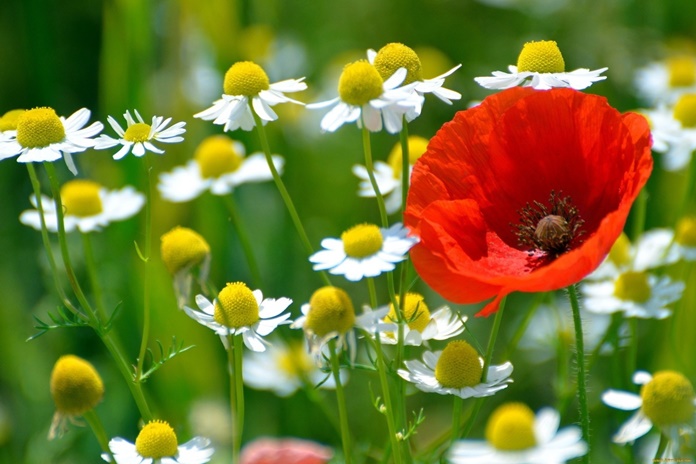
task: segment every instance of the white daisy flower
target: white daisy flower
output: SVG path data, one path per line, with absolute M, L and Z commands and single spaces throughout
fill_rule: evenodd
M 644 371 L 637 371 L 633 377 L 633 382 L 641 387 L 640 395 L 629 392 L 608 389 L 602 396 L 602 401 L 607 405 L 614 408 L 630 411 L 636 411 L 611 439 L 616 443 L 621 444 L 631 443 L 646 434 L 655 426 L 668 438 L 673 446 L 679 443 L 680 436 L 685 433 L 694 434 L 695 427 L 696 396 L 691 382 L 684 376 L 678 372 L 665 370 L 657 372 L 653 375 Z
M 26 110 L 22 109 L 16 109 L 5 112 L 0 118 L 0 146 L 5 142 L 12 140 L 16 134 L 17 125 L 19 118 Z M 0 160 L 5 159 L 0 150 Z
M 571 426 L 558 430 L 560 422 L 560 414 L 552 408 L 543 408 L 535 415 L 529 407 L 521 403 L 505 403 L 497 408 L 490 416 L 486 428 L 486 441 L 462 440 L 455 443 L 449 451 L 448 462 L 456 464 L 560 464 L 587 453 L 587 445 L 582 439 L 581 430 L 576 426 Z
M 67 118 L 58 117 L 54 109 L 47 107 L 42 107 L 24 111 L 17 115 L 16 130 L 9 129 L 3 132 L 4 141 L 0 142 L 0 160 L 12 157 L 18 156 L 17 161 L 22 163 L 33 162 L 50 162 L 63 158 L 69 170 L 76 176 L 77 170 L 71 155 L 85 150 L 94 146 L 96 142 L 92 138 L 102 130 L 103 126 L 101 122 L 95 122 L 84 128 L 90 117 L 90 111 L 85 108 L 80 109 Z
M 378 161 L 374 162 L 374 175 L 379 191 L 384 197 L 387 214 L 395 214 L 402 207 L 402 150 L 401 143 L 396 143 L 388 157 L 387 162 Z M 428 143 L 427 139 L 417 136 L 408 136 L 409 154 L 409 176 L 412 171 L 412 167 L 420 156 L 426 151 Z M 375 197 L 376 195 L 369 178 L 368 172 L 365 166 L 359 165 L 354 165 L 352 171 L 360 180 L 358 195 L 362 197 Z
M 359 127 L 365 126 L 371 132 L 381 131 L 384 121 L 384 126 L 388 132 L 394 134 L 401 131 L 403 122 L 403 115 L 422 106 L 423 97 L 417 93 L 413 92 L 414 83 L 403 87 L 399 87 L 407 76 L 407 68 L 399 68 L 385 81 L 375 67 L 365 60 L 361 60 L 346 65 L 339 79 L 338 89 L 339 97 L 323 102 L 307 105 L 308 109 L 332 108 L 322 119 L 320 126 L 323 131 L 334 132 L 344 124 L 356 122 Z
M 696 93 L 696 57 L 685 55 L 671 57 L 661 62 L 653 62 L 644 67 L 637 70 L 634 81 L 638 96 L 650 105 L 666 104 L 670 105 L 675 103 L 684 93 Z
M 108 190 L 99 184 L 90 180 L 76 179 L 65 183 L 61 188 L 60 194 L 64 215 L 64 225 L 66 233 L 76 229 L 83 233 L 98 231 L 112 222 L 125 220 L 137 214 L 145 203 L 145 197 L 129 185 L 120 190 Z M 58 232 L 58 217 L 54 200 L 42 195 L 41 202 L 47 229 L 52 232 Z M 41 218 L 38 210 L 26 210 L 20 214 L 20 222 L 37 230 L 41 230 Z M 31 204 L 37 207 L 37 199 L 33 194 L 30 198 Z
M 119 437 L 110 440 L 109 448 L 118 464 L 203 464 L 209 462 L 214 452 L 207 438 L 196 437 L 182 445 L 178 445 L 177 437 L 173 429 L 167 422 L 156 420 L 150 422 L 143 427 L 136 438 L 135 443 L 131 443 L 124 439 Z M 110 463 L 112 458 L 107 453 L 103 453 L 101 458 Z
M 694 93 L 685 93 L 679 97 L 673 107 L 660 106 L 654 110 L 643 110 L 642 112 L 647 118 L 650 124 L 654 142 L 652 149 L 662 155 L 662 165 L 666 171 L 677 171 L 686 168 L 690 163 L 692 154 L 696 148 L 696 92 Z
M 226 344 L 227 336 L 241 334 L 245 345 L 252 351 L 264 351 L 268 343 L 263 338 L 289 319 L 290 313 L 281 314 L 293 301 L 287 298 L 271 299 L 264 299 L 260 290 L 251 291 L 244 283 L 236 282 L 227 284 L 212 303 L 202 295 L 196 295 L 196 303 L 200 311 L 184 306 L 184 311 L 192 318 L 201 324 L 213 330 Z
M 408 236 L 408 230 L 400 223 L 396 223 L 388 229 L 384 229 L 372 224 L 360 224 L 349 229 L 342 234 L 340 239 L 334 238 L 327 238 L 322 240 L 321 244 L 324 249 L 313 254 L 309 259 L 314 265 L 313 270 L 327 270 L 334 275 L 344 275 L 349 281 L 358 281 L 365 277 L 375 277 L 384 272 L 393 271 L 395 264 L 404 260 L 408 251 L 418 242 L 417 238 Z
M 251 107 L 265 125 L 269 121 L 276 121 L 278 117 L 271 107 L 279 103 L 292 103 L 303 105 L 303 103 L 289 98 L 284 94 L 302 91 L 307 88 L 304 78 L 296 79 L 289 79 L 271 84 L 265 71 L 258 65 L 250 61 L 242 61 L 232 65 L 225 75 L 223 87 L 224 92 L 219 100 L 215 101 L 211 107 L 194 115 L 194 117 L 206 120 L 213 120 L 213 124 L 224 125 L 224 131 L 235 130 L 239 128 L 245 131 L 251 131 L 256 125 L 251 111 Z
M 120 160 L 132 151 L 134 156 L 141 157 L 148 151 L 162 155 L 165 151 L 158 148 L 151 142 L 155 141 L 163 143 L 179 143 L 185 139 L 180 135 L 185 133 L 185 122 L 179 122 L 166 129 L 173 118 L 165 118 L 161 116 L 153 116 L 151 124 L 146 124 L 138 111 L 134 110 L 137 121 L 132 116 L 128 110 L 124 114 L 127 124 L 125 131 L 113 117 L 109 116 L 107 120 L 119 137 L 118 139 L 102 134 L 96 142 L 95 149 L 107 149 L 121 144 L 120 150 L 113 155 L 113 159 Z
M 565 63 L 561 53 L 555 41 L 526 42 L 519 56 L 516 66 L 512 65 L 508 66 L 509 73 L 498 71 L 493 71 L 493 77 L 478 77 L 474 80 L 482 86 L 489 89 L 505 89 L 517 86 L 521 84 L 538 89 L 548 89 L 556 87 L 569 87 L 580 91 L 590 86 L 595 82 L 607 79 L 600 75 L 609 68 L 593 70 L 582 68 L 569 72 L 565 72 Z
M 420 390 L 444 395 L 451 394 L 463 398 L 491 396 L 497 392 L 506 388 L 511 381 L 510 376 L 513 370 L 513 365 L 509 361 L 501 365 L 492 365 L 488 367 L 486 381 L 482 381 L 484 361 L 473 347 L 463 340 L 456 340 L 448 343 L 444 350 L 435 352 L 427 351 L 423 353 L 423 362 L 416 360 L 403 361 L 406 369 L 398 369 L 399 376 L 412 383 Z
M 198 197 L 208 189 L 213 195 L 223 196 L 230 193 L 236 187 L 245 183 L 268 181 L 272 179 L 272 175 L 264 155 L 260 152 L 245 157 L 245 147 L 239 142 L 235 141 L 224 135 L 213 135 L 203 140 L 198 147 L 194 155 L 194 159 L 189 161 L 185 166 L 176 167 L 172 172 L 160 174 L 158 188 L 163 198 L 173 202 L 186 202 Z M 275 155 L 272 159 L 277 170 L 282 173 L 284 162 L 282 157 Z
M 188 228 L 178 226 L 161 236 L 161 258 L 166 268 L 173 277 L 174 290 L 177 298 L 178 307 L 182 309 L 189 302 L 193 277 L 192 269 L 197 266 L 199 267 L 198 279 L 200 287 L 204 288 L 208 275 L 211 258 L 210 247 L 206 240 L 198 233 Z
M 671 259 L 682 259 L 686 261 L 696 261 L 696 216 L 689 216 L 681 218 L 676 226 L 676 230 L 671 249 L 670 248 Z

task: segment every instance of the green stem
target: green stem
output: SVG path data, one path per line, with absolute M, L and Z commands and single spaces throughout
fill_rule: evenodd
M 223 197 L 232 221 L 233 226 L 237 234 L 244 254 L 248 264 L 251 275 L 255 288 L 262 288 L 262 281 L 260 272 L 247 231 L 244 227 L 232 194 Z
M 461 426 L 461 418 L 463 403 L 463 399 L 457 395 L 453 395 L 453 402 L 452 425 L 452 429 L 451 444 L 453 444 L 459 437 Z
M 541 292 L 535 294 L 534 298 L 522 322 L 519 324 L 505 350 L 504 359 L 509 359 L 513 352 L 514 353 L 521 339 L 524 335 L 535 313 L 548 294 Z
M 235 383 L 236 397 L 237 401 L 236 405 L 237 409 L 236 422 L 237 439 L 235 443 L 234 455 L 238 460 L 241 448 L 244 425 L 245 407 L 243 377 L 243 335 L 236 335 L 233 337 L 234 341 L 233 357 L 234 359 Z
M 632 238 L 634 242 L 638 240 L 644 229 L 647 210 L 647 202 L 648 196 L 647 189 L 644 187 L 640 192 L 635 202 L 633 211 L 632 234 Z
M 237 379 L 241 374 L 236 371 L 235 347 L 234 335 L 227 335 L 227 358 L 228 364 L 229 386 L 230 408 L 232 428 L 232 464 L 239 464 L 240 460 L 241 440 L 242 432 L 238 418 L 238 406 L 239 402 L 237 388 Z
M 146 194 L 145 213 L 145 243 L 144 252 L 140 255 L 145 267 L 143 275 L 143 323 L 142 336 L 136 370 L 135 381 L 141 383 L 144 370 L 144 362 L 147 349 L 150 326 L 150 275 L 149 266 L 151 250 L 152 234 L 152 196 L 151 167 L 149 161 L 149 157 L 146 155 L 143 160 L 145 167 L 145 190 Z
M 656 462 L 664 461 L 663 456 L 669 442 L 669 438 L 665 434 L 661 432 L 660 434 L 660 438 L 657 450 L 653 461 Z
M 366 168 L 370 182 L 374 191 L 381 219 L 382 227 L 387 228 L 388 226 L 388 220 L 383 196 L 379 188 L 375 177 L 371 150 L 370 135 L 368 130 L 364 123 L 362 125 L 362 136 L 363 146 Z
M 98 313 L 98 315 L 102 323 L 106 322 L 108 318 L 104 304 L 102 291 L 98 279 L 93 249 L 89 233 L 85 233 L 81 232 L 81 234 L 85 256 L 86 267 Z
M 103 452 L 107 453 L 111 459 L 110 462 L 116 462 L 114 457 L 109 447 L 109 440 L 101 421 L 93 408 L 83 414 L 83 416 L 88 423 L 94 434 Z
M 402 129 L 400 132 L 400 140 L 402 151 L 402 174 L 401 172 L 402 186 L 401 192 L 402 198 L 402 211 L 405 212 L 410 179 L 410 157 L 408 139 L 409 136 L 408 131 L 408 126 L 405 114 L 402 118 Z
M 583 438 L 587 444 L 587 452 L 581 459 L 586 464 L 590 462 L 590 453 L 591 449 L 590 442 L 590 421 L 587 400 L 586 372 L 584 346 L 582 320 L 581 321 L 579 302 L 577 292 L 575 285 L 571 285 L 567 287 L 569 299 L 571 305 L 575 331 L 576 346 L 577 366 L 577 392 L 582 432 Z
M 328 342 L 330 357 L 331 367 L 335 382 L 335 388 L 338 406 L 344 459 L 345 464 L 352 464 L 351 447 L 351 440 L 344 392 L 340 377 L 340 368 L 338 358 L 336 351 L 336 341 L 334 337 Z

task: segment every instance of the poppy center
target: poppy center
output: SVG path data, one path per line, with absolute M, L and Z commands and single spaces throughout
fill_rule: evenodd
M 518 451 L 530 448 L 536 446 L 536 438 L 534 432 L 534 423 L 535 419 L 533 411 L 527 406 L 521 403 L 508 403 L 500 406 L 492 413 L 488 421 L 485 431 L 485 435 L 488 442 L 494 447 L 499 450 L 506 451 Z
M 675 241 L 679 244 L 686 247 L 696 247 L 696 217 L 685 217 L 680 220 L 677 226 Z
M 143 458 L 158 459 L 176 456 L 178 452 L 178 444 L 176 434 L 170 425 L 166 421 L 154 420 L 145 425 L 138 435 L 135 442 L 135 447 L 138 454 Z
M 696 62 L 690 57 L 682 56 L 684 57 L 674 57 L 666 61 L 669 77 L 669 83 L 670 87 L 687 87 L 696 84 Z
M 284 372 L 293 377 L 303 377 L 312 370 L 313 366 L 312 360 L 308 355 L 302 343 L 291 343 L 278 357 L 276 362 L 279 368 Z
M 353 327 L 355 320 L 355 312 L 351 299 L 345 291 L 336 287 L 331 286 L 327 286 L 316 290 L 310 299 L 309 304 L 309 310 L 306 321 L 306 327 L 318 336 L 322 337 L 332 332 L 336 332 L 343 334 Z
M 225 75 L 223 87 L 225 94 L 235 96 L 241 95 L 249 97 L 257 95 L 262 91 L 270 88 L 269 78 L 263 69 L 258 65 L 250 61 L 242 61 L 234 64 L 229 68 Z
M 428 140 L 419 136 L 408 136 L 409 165 L 413 166 L 416 162 L 425 152 L 427 150 Z M 387 162 L 393 171 L 393 177 L 396 179 L 401 179 L 402 174 L 403 152 L 401 145 L 401 143 L 397 143 L 392 150 L 387 158 Z
M 457 388 L 472 387 L 479 384 L 481 380 L 483 370 L 478 352 L 469 344 L 465 341 L 461 340 L 456 340 L 449 343 L 442 352 L 436 364 L 435 371 L 435 377 L 440 384 L 446 388 Z
M 673 371 L 662 371 L 655 373 L 652 380 L 641 388 L 642 409 L 646 416 L 655 424 L 659 426 L 672 425 L 689 422 L 694 415 L 694 389 L 689 380 L 681 374 Z
M 26 110 L 20 109 L 16 109 L 6 112 L 0 119 L 0 133 L 8 130 L 16 130 L 19 118 Z
M 338 92 L 342 101 L 348 104 L 356 106 L 361 106 L 366 104 L 370 101 L 379 97 L 383 92 L 383 80 L 376 68 L 364 59 L 345 66 L 339 79 L 338 88 Z
M 233 142 L 229 137 L 222 135 L 208 137 L 203 140 L 195 152 L 194 157 L 199 167 L 202 178 L 217 178 L 225 174 L 236 171 L 241 165 L 243 160 L 242 156 L 235 151 Z
M 644 303 L 650 299 L 651 295 L 651 288 L 649 283 L 647 274 L 645 272 L 627 271 L 620 275 L 615 282 L 614 295 L 621 300 L 632 301 L 639 303 Z
M 679 121 L 684 128 L 696 128 L 696 94 L 686 94 L 681 96 L 674 106 L 673 113 L 674 118 Z
M 561 53 L 555 41 L 535 41 L 525 43 L 518 57 L 517 66 L 518 72 L 555 73 L 561 73 L 565 71 L 565 63 Z
M 210 252 L 210 248 L 208 244 L 202 236 L 193 230 L 178 226 L 161 236 L 161 256 L 166 268 L 171 274 L 175 274 L 179 271 L 195 265 L 201 263 Z
M 408 325 L 410 329 L 422 332 L 431 320 L 431 316 L 428 307 L 424 301 L 424 297 L 418 293 L 408 292 L 405 296 L 403 305 L 400 305 L 404 315 L 405 321 Z M 398 316 L 393 305 L 390 305 L 390 310 L 387 315 L 386 319 L 392 322 L 398 322 Z
M 145 123 L 138 122 L 129 126 L 126 130 L 124 135 L 124 139 L 131 142 L 136 143 L 140 143 L 148 141 L 150 137 L 151 126 Z
M 79 217 L 86 217 L 98 215 L 103 211 L 102 202 L 99 193 L 102 187 L 97 183 L 92 181 L 79 179 L 66 182 L 61 188 L 60 193 L 61 200 L 66 214 Z
M 59 358 L 52 371 L 50 382 L 50 391 L 58 413 L 70 416 L 80 415 L 94 408 L 102 399 L 104 392 L 104 386 L 102 380 L 92 364 L 83 359 L 73 355 L 66 355 Z
M 421 63 L 417 54 L 409 47 L 400 43 L 390 43 L 380 49 L 374 59 L 374 66 L 384 80 L 392 76 L 401 66 L 407 70 L 407 75 L 402 84 L 405 85 L 415 81 L 421 81 Z
M 214 320 L 218 323 L 226 327 L 235 329 L 243 327 L 248 327 L 259 321 L 259 306 L 253 293 L 243 282 L 237 282 L 233 283 L 228 283 L 224 289 L 219 293 L 215 303 L 214 314 Z
M 53 109 L 46 107 L 43 107 L 25 111 L 17 118 L 16 133 L 17 140 L 22 147 L 31 148 L 45 147 L 63 140 L 65 136 L 65 130 L 62 122 Z
M 383 238 L 380 230 L 378 226 L 371 224 L 361 224 L 353 227 L 342 233 L 341 237 L 346 255 L 350 257 L 361 259 L 373 255 L 382 249 L 383 242 Z

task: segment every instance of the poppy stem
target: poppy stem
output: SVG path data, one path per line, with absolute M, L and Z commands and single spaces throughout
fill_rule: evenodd
M 584 439 L 587 444 L 587 452 L 582 458 L 583 463 L 590 463 L 590 421 L 587 401 L 586 378 L 586 372 L 583 333 L 582 321 L 580 315 L 580 309 L 576 286 L 574 284 L 567 287 L 567 290 L 572 311 L 575 331 L 577 372 L 577 392 L 582 433 Z

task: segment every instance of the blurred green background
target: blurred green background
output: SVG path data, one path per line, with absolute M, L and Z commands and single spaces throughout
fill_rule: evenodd
M 126 109 L 138 109 L 143 116 L 162 115 L 187 122 L 186 142 L 166 147 L 165 156 L 150 156 L 155 175 L 184 163 L 204 136 L 221 132 L 221 127 L 192 117 L 221 95 L 222 75 L 233 62 L 249 58 L 264 66 L 272 81 L 305 76 L 310 89 L 296 97 L 307 103 L 334 97 L 340 67 L 389 42 L 402 42 L 418 50 L 429 78 L 460 62 L 464 66 L 447 80 L 446 87 L 462 92 L 463 99 L 450 107 L 428 97 L 423 115 L 409 126 L 410 133 L 429 138 L 459 110 L 491 93 L 477 86 L 472 79 L 513 64 L 525 40 L 556 39 L 569 69 L 609 67 L 608 79 L 587 90 L 605 96 L 622 111 L 640 107 L 631 90 L 634 69 L 664 55 L 667 48 L 695 49 L 696 5 L 692 0 L 499 0 L 499 7 L 470 0 L 381 1 L 205 0 L 4 0 L 0 9 L 0 111 L 49 105 L 66 117 L 83 106 L 92 110 L 92 120 L 120 119 Z M 109 435 L 135 439 L 138 413 L 120 374 L 96 336 L 88 329 L 58 329 L 30 342 L 35 316 L 43 319 L 57 304 L 39 233 L 18 223 L 19 212 L 29 207 L 30 183 L 25 166 L 6 159 L 0 166 L 0 251 L 0 463 L 98 463 L 99 448 L 88 428 L 72 428 L 61 440 L 46 441 L 53 410 L 48 384 L 53 363 L 63 354 L 73 353 L 92 361 L 105 380 L 107 395 L 97 410 Z M 360 133 L 352 124 L 333 134 L 320 134 L 320 113 L 278 106 L 280 121 L 267 125 L 273 151 L 286 157 L 285 181 L 315 247 L 323 237 L 334 236 L 358 222 L 379 220 L 374 202 L 356 197 L 357 183 L 349 168 L 363 161 Z M 151 339 L 167 342 L 173 335 L 196 347 L 166 364 L 144 387 L 157 416 L 170 422 L 184 442 L 196 432 L 194 410 L 212 427 L 227 413 L 225 354 L 217 337 L 177 310 L 171 284 L 156 248 L 151 269 L 153 324 Z M 311 268 L 273 183 L 245 185 L 234 192 L 260 261 L 266 296 L 293 298 L 293 316 L 321 282 Z M 143 241 L 143 216 L 111 225 L 93 238 L 108 307 L 124 305 L 115 327 L 134 361 L 140 341 L 143 269 L 132 244 Z M 248 270 L 222 201 L 207 194 L 189 203 L 172 204 L 155 197 L 153 243 L 176 224 L 194 228 L 210 242 L 213 253 L 211 281 L 221 288 L 228 281 L 250 281 Z M 287 399 L 278 399 L 271 393 L 248 390 L 246 441 L 261 435 L 307 437 L 340 449 L 339 436 L 302 391 Z M 639 368 L 676 368 L 696 380 L 696 367 L 692 358 L 675 359 L 674 352 L 694 353 L 694 285 L 689 285 L 679 314 L 666 321 L 640 323 Z M 471 437 L 480 438 L 488 411 L 501 401 L 523 400 L 535 409 L 558 402 L 558 391 L 551 382 L 558 372 L 555 358 L 537 364 L 515 352 L 515 386 L 487 402 Z M 370 388 L 378 390 L 376 377 L 357 372 L 348 383 L 349 410 L 356 441 L 365 452 L 385 446 L 385 426 L 370 404 Z M 613 460 L 617 451 L 608 438 L 624 419 L 599 403 L 599 393 L 612 385 L 613 362 L 602 357 L 589 376 L 596 462 Z M 143 166 L 134 156 L 114 162 L 108 150 L 75 155 L 81 174 L 114 189 L 129 183 L 143 189 Z M 672 225 L 684 174 L 666 174 L 658 165 L 651 180 L 647 228 Z M 412 409 L 424 407 L 427 418 L 415 441 L 425 443 L 450 425 L 451 398 L 420 394 L 411 397 Z M 510 297 L 496 356 L 497 362 L 532 299 L 526 295 Z M 374 158 L 384 160 L 398 138 L 384 133 L 373 135 Z M 485 346 L 492 320 L 470 320 L 470 332 Z M 337 281 L 352 294 L 357 308 L 368 301 L 365 286 Z M 261 149 L 256 133 L 231 132 L 252 153 Z M 78 272 L 84 277 L 79 237 L 70 237 Z M 443 301 L 420 283 L 433 309 Z M 222 443 L 214 462 L 225 462 L 229 443 Z M 565 410 L 564 424 L 577 420 L 574 406 Z M 71 178 L 62 163 L 56 163 L 63 180 Z M 456 306 L 470 316 L 477 308 Z M 333 392 L 321 392 L 334 407 Z M 203 400 L 213 409 L 200 411 Z M 671 270 L 682 274 L 684 265 Z

